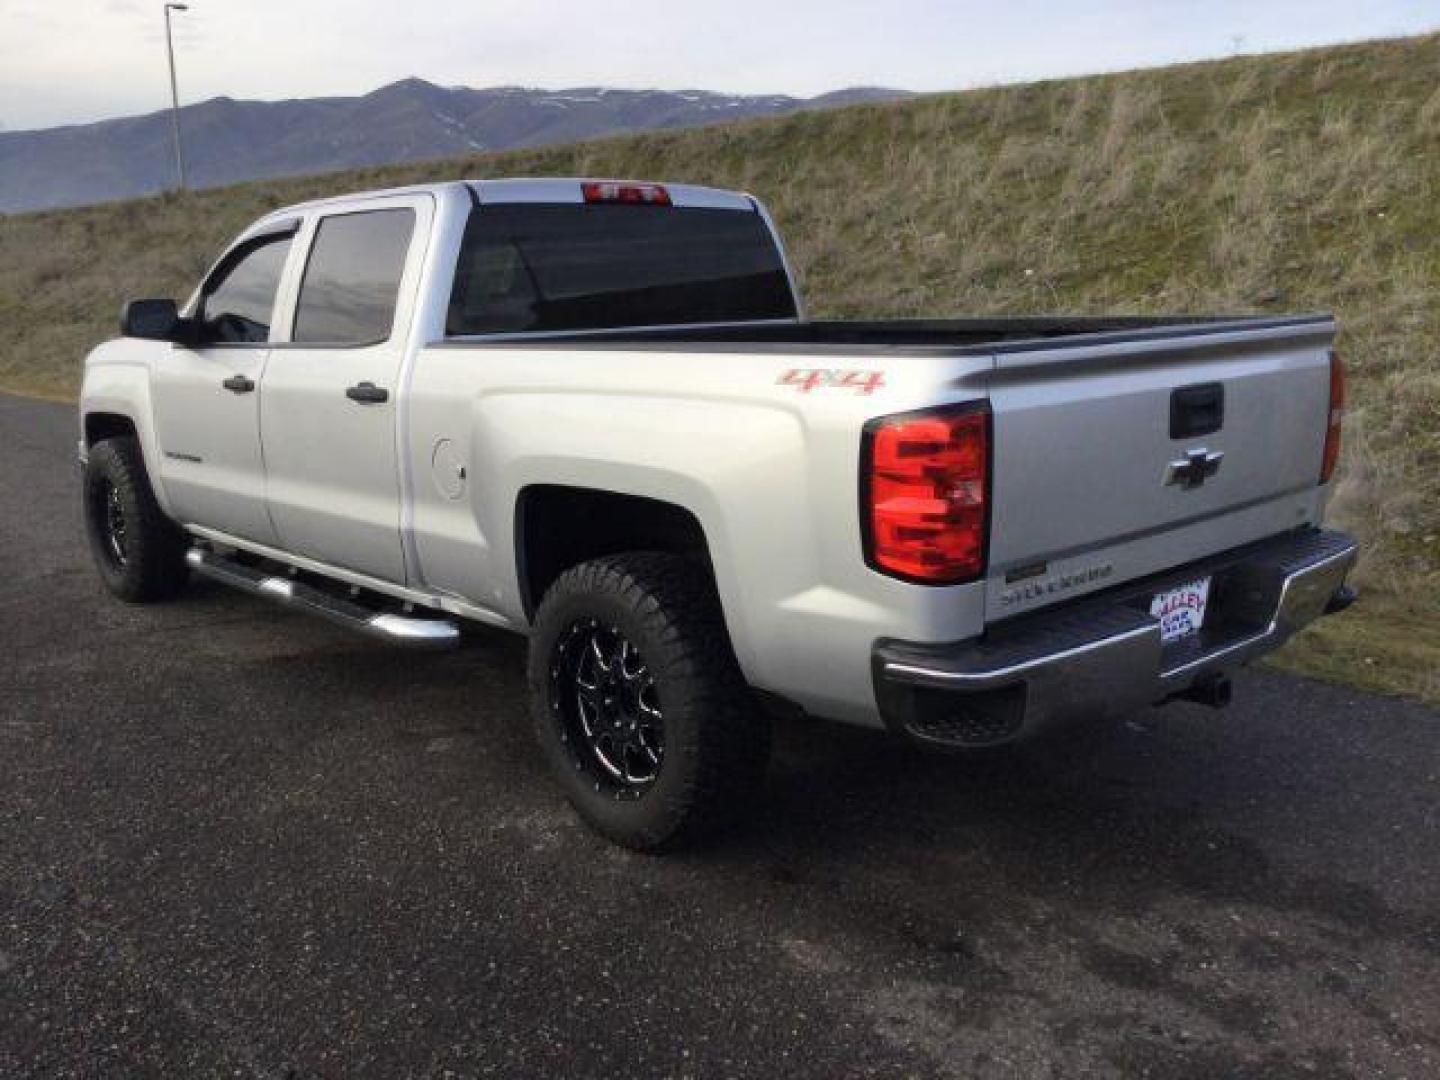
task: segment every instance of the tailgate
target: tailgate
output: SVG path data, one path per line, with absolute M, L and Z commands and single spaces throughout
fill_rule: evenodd
M 1329 403 L 1329 354 L 1334 328 L 1328 317 L 1276 324 L 1235 323 L 1093 337 L 999 351 L 990 392 L 993 414 L 993 498 L 986 620 L 1001 619 L 1164 570 L 1317 520 L 1323 507 L 1323 490 L 1318 487 Z

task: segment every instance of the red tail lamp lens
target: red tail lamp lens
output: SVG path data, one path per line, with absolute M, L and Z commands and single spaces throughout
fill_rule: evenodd
M 1320 480 L 1321 484 L 1329 483 L 1334 473 L 1340 453 L 1345 399 L 1345 378 L 1343 364 L 1338 353 L 1330 352 L 1330 375 L 1329 406 L 1326 437 L 1324 447 Z
M 961 409 L 895 416 L 874 422 L 868 428 L 863 479 L 866 486 L 867 559 L 874 568 L 898 577 L 933 584 L 953 584 L 975 579 L 984 572 L 987 524 L 990 424 L 989 410 Z

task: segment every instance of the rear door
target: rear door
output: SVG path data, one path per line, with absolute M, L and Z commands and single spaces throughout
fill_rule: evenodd
M 434 201 L 423 196 L 375 199 L 331 212 L 317 211 L 303 230 L 305 258 L 285 339 L 277 343 L 265 373 L 261 409 L 268 505 L 283 546 L 289 551 L 395 583 L 406 580 L 400 533 L 401 505 L 397 450 L 397 396 L 410 323 Z
M 1295 326 L 1134 335 L 999 353 L 992 378 L 994 503 L 991 520 L 987 618 L 1002 618 L 1176 566 L 1294 528 L 1317 515 L 1319 479 L 1329 404 L 1329 352 L 1334 326 L 1326 319 Z
M 277 536 L 267 510 L 259 424 L 259 388 L 268 357 L 278 293 L 299 223 L 299 218 L 266 227 L 240 241 L 220 259 L 202 286 L 193 313 L 200 325 L 201 342 L 192 347 L 178 345 L 161 355 L 151 372 L 153 412 L 161 454 L 160 477 L 175 514 L 184 523 L 207 527 L 264 544 L 275 544 Z

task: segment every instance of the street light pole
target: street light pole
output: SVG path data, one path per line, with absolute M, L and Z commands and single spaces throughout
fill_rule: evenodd
M 172 94 L 172 123 L 174 150 L 179 190 L 183 192 L 187 185 L 185 167 L 181 143 L 177 82 L 171 28 L 171 11 L 188 11 L 188 5 L 184 3 L 165 3 L 164 7 L 167 53 Z

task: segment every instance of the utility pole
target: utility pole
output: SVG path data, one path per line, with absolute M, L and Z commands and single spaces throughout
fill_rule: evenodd
M 186 174 L 181 142 L 178 95 L 171 25 L 171 11 L 188 11 L 188 4 L 166 2 L 164 8 L 167 52 L 172 99 L 172 123 L 175 160 L 178 179 L 178 190 L 185 191 L 187 186 Z

